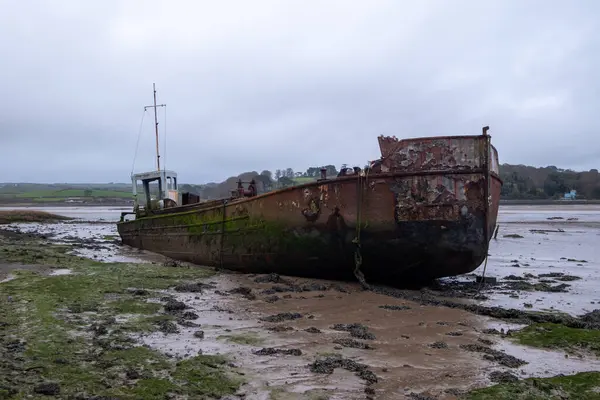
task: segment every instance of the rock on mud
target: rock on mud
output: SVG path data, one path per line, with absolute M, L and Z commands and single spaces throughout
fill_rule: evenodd
M 57 383 L 41 383 L 43 384 L 39 384 L 34 387 L 34 391 L 35 393 L 49 396 L 54 396 L 60 394 L 60 385 Z
M 283 349 L 267 348 L 263 348 L 261 349 L 253 352 L 253 354 L 258 355 L 266 356 L 277 355 L 281 354 L 282 355 L 301 356 L 302 354 L 301 350 L 299 349 Z
M 497 335 L 503 334 L 502 333 L 502 332 L 494 328 L 490 328 L 482 330 L 482 333 L 486 334 Z
M 166 334 L 177 333 L 179 333 L 177 326 L 173 323 L 169 321 L 161 321 L 157 323 L 159 331 L 160 331 Z
M 127 379 L 134 380 L 139 379 L 141 376 L 139 372 L 133 369 L 129 369 L 125 372 Z
M 273 303 L 281 299 L 280 298 L 280 297 L 276 295 L 272 295 L 265 298 L 265 301 L 269 303 Z
M 513 275 L 509 275 L 502 278 L 505 280 L 523 281 L 527 279 L 529 278 Z
M 199 327 L 202 325 L 193 322 L 182 319 L 180 319 L 176 322 L 181 326 L 191 328 Z
M 378 378 L 373 372 L 369 370 L 368 366 L 350 359 L 346 359 L 341 356 L 337 355 L 335 356 L 329 356 L 323 359 L 316 360 L 316 361 L 309 365 L 310 371 L 314 373 L 327 374 L 332 374 L 335 368 L 342 368 L 355 373 L 360 378 L 366 381 L 367 385 L 370 385 L 378 382 Z
M 200 317 L 199 316 L 199 315 L 195 313 L 190 311 L 186 311 L 181 315 L 181 319 L 184 320 L 194 320 Z
M 170 299 L 167 302 L 164 306 L 165 311 L 170 312 L 180 311 L 185 309 L 187 308 L 186 304 L 180 301 L 178 301 Z
M 322 333 L 322 331 L 315 327 L 310 327 L 304 330 L 307 332 L 310 333 Z
M 326 291 L 330 289 L 330 286 L 324 284 L 313 282 L 315 283 L 306 284 L 301 286 L 301 290 L 305 292 L 314 291 Z
M 108 333 L 108 324 L 104 323 L 93 323 L 89 328 L 89 330 L 93 332 L 95 336 L 100 336 L 104 335 Z
M 194 332 L 193 336 L 196 338 L 200 339 L 204 339 L 204 331 L 199 330 L 199 331 Z
M 257 283 L 279 283 L 284 284 L 291 285 L 291 282 L 282 278 L 281 277 L 281 276 L 275 273 L 273 273 L 266 275 L 257 277 L 253 280 Z
M 345 338 L 339 338 L 341 339 L 336 339 L 332 342 L 339 345 L 345 347 L 361 349 L 366 349 L 371 350 L 375 348 L 366 343 L 358 341 L 353 339 Z
M 592 311 L 585 314 L 580 317 L 581 319 L 582 320 L 588 323 L 595 324 L 600 324 L 600 309 L 596 309 Z
M 428 345 L 431 348 L 440 349 L 444 349 L 448 348 L 448 347 L 447 343 L 441 341 L 437 341 L 437 342 L 432 343 Z
M 490 380 L 495 383 L 512 383 L 518 381 L 519 379 L 517 376 L 507 371 L 493 371 L 489 376 Z
M 403 305 L 397 306 L 399 305 L 382 305 L 378 307 L 380 308 L 390 310 L 397 310 L 395 311 L 407 310 L 411 309 L 411 307 Z
M 178 292 L 179 292 L 201 293 L 205 288 L 214 288 L 214 286 L 201 283 L 188 282 L 184 282 L 177 285 L 174 290 Z
M 496 362 L 502 365 L 506 366 L 510 368 L 517 368 L 523 365 L 527 364 L 527 362 L 497 350 L 495 350 L 489 347 L 475 344 L 466 344 L 464 345 L 460 345 L 460 348 L 468 351 L 484 353 L 484 358 L 490 361 Z
M 240 294 L 246 298 L 250 300 L 254 300 L 256 299 L 256 295 L 252 293 L 251 289 L 247 287 L 239 287 L 229 291 L 229 293 L 234 294 Z
M 303 317 L 301 313 L 296 313 L 284 312 L 286 313 L 281 313 L 261 318 L 259 319 L 266 322 L 279 322 L 298 319 Z
M 149 291 L 148 291 L 144 289 L 129 289 L 128 292 L 133 295 L 136 296 L 145 296 L 149 295 Z
M 368 327 L 365 326 L 359 323 L 354 323 L 350 324 L 335 324 L 331 329 L 339 331 L 345 331 L 349 332 L 351 336 L 359 339 L 370 340 L 374 340 L 376 339 L 375 335 L 368 331 Z

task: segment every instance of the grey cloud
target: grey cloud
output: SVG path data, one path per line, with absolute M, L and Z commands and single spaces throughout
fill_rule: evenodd
M 159 102 L 167 103 L 167 168 L 177 169 L 183 182 L 220 180 L 243 171 L 291 167 L 298 170 L 326 163 L 361 164 L 378 156 L 376 135 L 387 134 L 403 137 L 452 134 L 479 133 L 482 125 L 489 125 L 502 162 L 557 166 L 584 169 L 599 167 L 598 132 L 600 49 L 599 5 L 593 1 L 502 1 L 334 2 L 266 1 L 249 2 L 138 1 L 93 3 L 66 0 L 54 2 L 1 2 L 0 41 L 2 82 L 0 88 L 0 181 L 128 181 L 143 107 L 152 103 L 152 81 L 157 83 Z M 151 115 L 146 115 L 135 170 L 154 168 L 154 141 Z M 165 122 L 161 113 L 161 134 Z

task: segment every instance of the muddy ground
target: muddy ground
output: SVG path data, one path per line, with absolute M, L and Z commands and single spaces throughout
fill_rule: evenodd
M 222 273 L 200 278 L 183 273 L 168 287 L 149 287 L 142 300 L 157 307 L 154 317 L 167 316 L 155 329 L 132 330 L 129 335 L 137 345 L 143 344 L 173 362 L 201 356 L 227 356 L 229 371 L 242 379 L 228 394 L 212 391 L 211 397 L 233 399 L 402 399 L 511 398 L 593 398 L 600 385 L 599 375 L 580 373 L 600 370 L 599 345 L 600 316 L 593 312 L 600 301 L 598 257 L 593 245 L 600 233 L 600 210 L 593 207 L 534 209 L 510 207 L 500 217 L 498 240 L 493 240 L 484 276 L 498 281 L 480 286 L 474 276 L 483 274 L 483 265 L 471 276 L 440 280 L 417 292 L 379 287 L 367 292 L 354 282 L 334 282 L 269 275 L 242 275 Z M 12 224 L 2 237 L 31 234 L 32 243 L 68 246 L 68 250 L 101 263 L 125 262 L 187 271 L 186 266 L 149 253 L 119 246 L 112 224 L 73 221 L 54 224 Z M 0 260 L 0 292 L 14 281 L 28 278 L 17 271 L 22 269 L 40 273 L 43 279 L 69 279 L 69 273 L 85 275 L 86 266 L 69 269 L 73 261 L 36 259 L 35 250 Z M 120 313 L 108 329 L 128 324 L 133 315 Z M 121 392 L 117 398 L 137 398 Z M 573 389 L 572 380 L 585 382 Z M 182 397 L 196 398 L 188 393 L 178 393 Z M 531 377 L 548 379 L 531 381 Z

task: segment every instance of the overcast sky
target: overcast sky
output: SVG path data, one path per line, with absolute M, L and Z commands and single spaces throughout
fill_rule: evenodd
M 580 169 L 600 168 L 600 1 L 473 0 L 273 1 L 164 1 L 0 0 L 0 182 L 125 182 L 129 180 L 144 106 L 152 104 L 152 82 L 157 83 L 158 103 L 167 103 L 167 116 L 160 110 L 161 152 L 167 135 L 166 167 L 178 171 L 181 182 L 219 181 L 244 171 L 291 167 L 299 171 L 315 164 L 362 164 L 379 156 L 376 136 L 383 134 L 404 137 L 478 133 L 487 124 L 502 162 Z M 155 169 L 153 114 L 145 115 L 135 167 L 136 172 Z

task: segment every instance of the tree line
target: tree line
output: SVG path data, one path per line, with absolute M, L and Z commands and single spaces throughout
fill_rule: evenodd
M 552 166 L 538 168 L 530 166 L 504 164 L 500 165 L 500 176 L 503 181 L 503 185 L 500 196 L 505 199 L 557 199 L 563 197 L 565 193 L 576 190 L 578 199 L 600 199 L 600 176 L 597 169 L 579 172 L 568 169 L 562 169 Z
M 503 181 L 503 186 L 501 192 L 501 199 L 558 199 L 571 190 L 576 190 L 578 199 L 600 199 L 600 176 L 597 169 L 580 172 L 567 169 L 560 169 L 555 166 L 539 167 L 521 165 L 501 164 L 500 169 L 500 176 Z M 223 182 L 200 185 L 180 185 L 180 190 L 195 193 L 206 199 L 213 199 L 229 196 L 236 187 L 239 179 L 243 180 L 245 188 L 253 178 L 257 184 L 258 193 L 262 193 L 318 179 L 321 173 L 321 168 L 326 168 L 328 178 L 337 176 L 339 170 L 333 165 L 327 165 L 320 167 L 310 167 L 303 171 L 295 171 L 291 168 L 285 168 L 277 169 L 273 172 L 269 170 L 246 172 L 234 177 L 229 178 Z
M 321 168 L 326 169 L 326 173 L 328 177 L 332 177 L 337 176 L 338 171 L 334 165 L 327 165 L 319 167 L 310 167 L 306 171 L 296 172 L 291 168 L 287 168 L 277 169 L 273 172 L 269 170 L 264 170 L 259 173 L 256 171 L 245 172 L 237 176 L 229 178 L 223 182 L 219 183 L 211 183 L 200 185 L 185 184 L 179 185 L 180 192 L 189 192 L 197 194 L 204 199 L 215 199 L 229 196 L 237 186 L 238 181 L 242 180 L 245 188 L 252 179 L 257 183 L 257 189 L 259 193 L 264 193 L 270 191 L 295 185 L 300 183 L 318 179 L 321 174 Z

